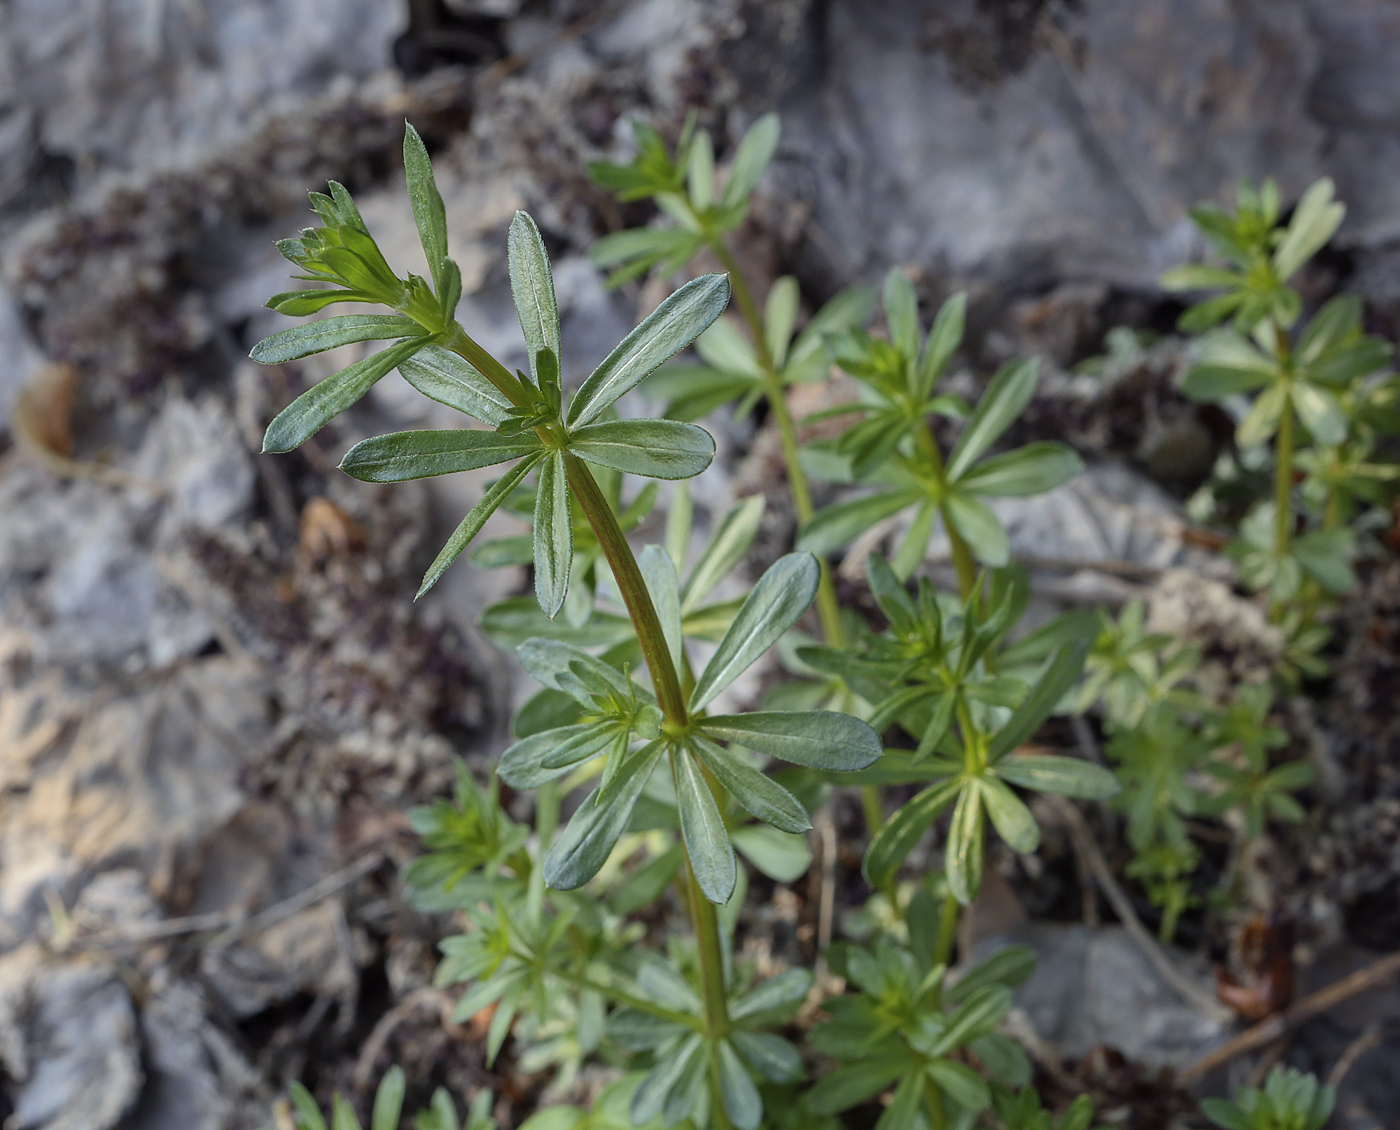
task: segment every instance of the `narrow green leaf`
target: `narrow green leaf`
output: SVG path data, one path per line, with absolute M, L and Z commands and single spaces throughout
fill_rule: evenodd
M 757 823 L 738 827 L 731 832 L 733 847 L 763 874 L 777 882 L 794 883 L 811 868 L 812 856 L 806 836 L 787 833 L 766 824 Z
M 920 502 L 924 496 L 918 490 L 901 489 L 867 495 L 830 506 L 819 511 L 802 527 L 797 542 L 798 549 L 819 554 L 830 553 L 848 544 L 866 530 L 910 505 Z
M 904 804 L 880 829 L 869 845 L 862 868 L 868 881 L 874 887 L 883 887 L 895 873 L 909 853 L 931 826 L 940 813 L 957 798 L 963 786 L 962 779 L 954 778 L 929 787 Z
M 1004 566 L 1009 559 L 1009 539 L 1004 527 L 991 509 L 971 494 L 961 490 L 948 492 L 943 503 L 947 518 L 968 544 L 979 561 L 996 568 Z
M 959 903 L 965 906 L 970 905 L 979 891 L 982 876 L 985 846 L 984 839 L 984 817 L 981 791 L 973 787 L 965 787 L 959 792 L 945 848 L 945 866 L 949 889 Z
M 704 894 L 711 902 L 722 905 L 728 901 L 736 881 L 736 864 L 728 833 L 715 801 L 690 752 L 681 748 L 673 748 L 671 754 L 682 834 L 696 880 Z
M 573 552 L 572 529 L 569 501 L 569 490 L 562 452 L 548 452 L 540 463 L 534 514 L 534 531 L 535 588 L 540 607 L 551 620 L 562 606 L 566 595 Z
M 332 1096 L 332 1119 L 331 1124 L 332 1130 L 361 1130 L 360 1122 L 352 1106 L 341 1094 L 337 1093 Z
M 778 1035 L 740 1030 L 733 1030 L 729 1038 L 736 1048 L 752 1067 L 768 1080 L 775 1083 L 790 1083 L 800 1081 L 805 1075 L 801 1056 L 791 1042 Z
M 682 482 L 673 490 L 667 510 L 663 545 L 677 572 L 683 572 L 686 564 L 693 526 L 693 503 L 688 485 Z
M 925 1124 L 921 1116 L 924 1094 L 923 1080 L 915 1073 L 905 1076 L 899 1083 L 890 1102 L 876 1123 L 875 1130 L 923 1130 Z
M 989 987 L 1001 986 L 1007 989 L 1013 989 L 1028 980 L 1035 970 L 1037 962 L 1035 951 L 1024 945 L 1015 944 L 1005 946 L 979 961 L 946 990 L 944 995 L 946 1002 L 955 1005 L 961 1004 Z
M 624 472 L 653 478 L 670 480 L 691 478 L 707 469 L 714 457 L 715 443 L 709 433 L 696 425 L 672 420 L 646 419 L 623 419 L 592 424 L 572 429 L 568 446 L 573 453 L 590 462 Z
M 690 281 L 662 302 L 594 371 L 577 392 L 569 407 L 567 422 L 571 428 L 591 423 L 611 404 L 693 340 L 717 319 L 729 300 L 729 282 L 724 274 L 710 274 Z
M 780 137 L 780 120 L 776 113 L 762 115 L 749 129 L 741 142 L 730 165 L 728 177 L 721 199 L 721 207 L 727 209 L 733 208 L 745 202 L 773 158 Z
M 707 131 L 701 130 L 696 135 L 690 149 L 686 168 L 688 193 L 692 207 L 699 213 L 709 209 L 714 200 L 715 180 L 715 167 L 712 141 Z
M 812 974 L 805 969 L 791 968 L 765 980 L 730 1005 L 730 1017 L 733 1022 L 747 1021 L 752 1025 L 766 1025 L 769 1020 L 788 1018 L 805 999 L 812 985 Z
M 773 283 L 766 298 L 763 323 L 765 343 L 776 369 L 781 370 L 786 360 L 787 351 L 791 341 L 799 305 L 800 295 L 797 280 L 791 276 L 782 276 Z
M 414 600 L 419 598 L 431 589 L 483 528 L 486 522 L 505 500 L 529 471 L 533 469 L 540 456 L 536 455 L 523 459 L 487 490 L 481 499 L 467 514 L 445 544 L 425 574 Z
M 1059 648 L 1052 656 L 1022 703 L 991 739 L 988 751 L 988 762 L 995 763 L 1031 737 L 1078 679 L 1084 664 L 1087 648 L 1085 641 L 1074 641 Z
M 638 558 L 638 564 L 650 594 L 674 664 L 679 671 L 683 664 L 683 639 L 679 583 L 674 564 L 664 548 L 656 545 L 646 545 Z
M 697 720 L 697 730 L 715 740 L 730 742 L 741 747 L 795 764 L 831 771 L 854 771 L 872 765 L 882 753 L 879 737 L 868 724 L 847 714 L 822 710 L 809 711 L 765 711 L 734 715 L 723 715 Z
M 1348 429 L 1347 415 L 1337 397 L 1329 391 L 1316 385 L 1296 381 L 1291 387 L 1292 400 L 1299 419 L 1318 443 L 1330 446 L 1340 445 L 1346 438 Z
M 965 320 L 966 294 L 960 291 L 947 299 L 941 307 L 926 341 L 919 368 L 919 394 L 921 398 L 929 396 L 963 338 Z
M 639 1127 L 650 1124 L 661 1115 L 667 1096 L 678 1080 L 683 1077 L 694 1058 L 700 1055 L 703 1049 L 703 1040 L 697 1033 L 688 1037 L 670 1052 L 669 1056 L 662 1057 L 640 1083 L 633 1094 L 630 1105 L 630 1117 L 633 1125 Z
M 906 580 L 925 559 L 937 512 L 936 507 L 930 502 L 926 502 L 917 510 L 904 539 L 889 564 L 895 575 Z
M 763 494 L 755 494 L 736 503 L 722 518 L 682 589 L 682 609 L 685 614 L 693 611 L 716 587 L 743 558 L 751 546 L 760 526 L 765 503 Z
M 964 1110 L 975 1115 L 990 1105 L 991 1097 L 986 1082 L 970 1068 L 963 1064 L 947 1059 L 935 1059 L 927 1064 L 926 1069 L 929 1075 L 946 1095 Z
M 747 763 L 741 756 L 697 735 L 695 739 L 695 752 L 734 799 L 753 816 L 783 831 L 797 834 L 810 830 L 811 824 L 807 811 L 795 797 L 779 784 Z
M 1174 292 L 1218 289 L 1224 287 L 1233 287 L 1239 283 L 1239 275 L 1234 271 L 1224 268 L 1193 264 L 1185 264 L 1164 271 L 1160 277 L 1159 282 L 1163 289 Z
M 264 453 L 284 453 L 293 450 L 312 436 L 334 417 L 361 399 L 375 383 L 399 364 L 423 348 L 426 337 L 404 341 L 371 355 L 312 386 L 278 414 L 268 426 L 263 443 Z
M 327 1130 L 325 1119 L 314 1098 L 301 1083 L 293 1081 L 290 1086 L 289 1092 L 299 1130 Z
M 265 338 L 254 346 L 249 356 L 255 362 L 268 365 L 284 363 L 345 345 L 363 341 L 392 339 L 421 335 L 423 330 L 413 319 L 396 315 L 356 314 L 327 318 L 291 328 Z
M 913 288 L 903 270 L 893 266 L 886 275 L 883 290 L 884 309 L 891 342 L 911 367 L 918 358 L 921 333 L 918 312 L 918 300 Z
M 544 763 L 557 749 L 568 748 L 579 753 L 578 760 L 600 753 L 614 741 L 614 732 L 591 723 L 581 723 L 548 730 L 528 736 L 512 744 L 501 756 L 497 769 L 499 777 L 515 789 L 534 789 L 567 773 L 577 761 L 568 762 L 550 767 Z
M 993 777 L 979 777 L 976 782 L 982 793 L 983 803 L 988 815 L 1001 838 L 1016 852 L 1024 854 L 1034 851 L 1039 844 L 1040 832 L 1034 817 L 1024 803 L 1001 781 Z
M 538 437 L 531 433 L 507 437 L 496 431 L 458 429 L 398 432 L 365 439 L 354 445 L 344 456 L 339 468 L 352 477 L 366 482 L 385 483 L 405 481 L 476 469 L 537 453 L 541 447 Z
M 902 1057 L 890 1056 L 865 1060 L 839 1068 L 819 1079 L 808 1095 L 808 1104 L 814 1113 L 821 1115 L 838 1114 L 879 1093 L 911 1068 L 910 1061 Z
M 1252 391 L 1263 386 L 1275 377 L 1277 369 L 1275 362 L 1261 353 L 1255 346 L 1232 330 L 1222 330 L 1204 337 L 1197 345 L 1193 365 L 1182 380 L 1181 389 L 1186 396 L 1199 401 L 1214 402 L 1237 393 Z
M 722 1040 L 717 1043 L 718 1066 L 720 1079 L 722 1100 L 730 1121 L 737 1130 L 758 1130 L 762 1118 L 763 1104 L 757 1089 L 738 1056 L 727 1040 Z
M 1083 799 L 1108 799 L 1121 792 L 1121 786 L 1112 772 L 1105 767 L 1074 758 L 1051 755 L 1011 753 L 996 762 L 994 771 L 998 777 L 1023 788 Z
M 447 253 L 447 233 L 445 208 L 436 184 L 430 160 L 421 138 L 412 125 L 406 123 L 404 146 L 404 157 L 407 188 L 426 259 L 438 293 L 442 293 Z
M 297 317 L 311 315 L 336 302 L 378 303 L 378 299 L 372 295 L 364 292 L 339 288 L 325 289 L 311 289 L 280 293 L 267 300 L 266 307 L 284 315 Z
M 950 456 L 947 470 L 949 479 L 956 481 L 991 447 L 1030 402 L 1036 385 L 1038 362 L 1032 358 L 1009 362 L 995 375 L 970 418 Z
M 1053 442 L 1036 442 L 986 459 L 972 467 L 959 481 L 959 486 L 982 496 L 1005 497 L 1024 497 L 1052 490 L 1083 470 L 1083 462 L 1076 452 L 1064 444 Z
M 696 684 L 689 705 L 694 712 L 702 710 L 785 633 L 807 609 L 816 593 L 820 572 L 815 558 L 805 553 L 791 553 L 782 558 L 769 568 L 752 589 Z
M 559 318 L 550 262 L 541 236 L 532 218 L 524 211 L 517 211 L 510 226 L 508 237 L 508 265 L 513 297 L 526 343 L 531 373 L 539 381 L 537 358 L 540 351 L 549 350 L 556 359 L 562 357 Z
M 606 789 L 595 789 L 574 814 L 546 858 L 544 872 L 546 882 L 552 889 L 571 890 L 580 887 L 593 877 L 606 861 L 618 839 L 626 827 L 636 801 L 664 751 L 663 744 L 653 742 L 630 754 Z
M 370 1130 L 399 1130 L 399 1124 L 406 1087 L 406 1079 L 404 1071 L 396 1065 L 388 1070 L 382 1079 L 376 1093 L 371 1119 Z
M 1330 178 L 1321 178 L 1306 191 L 1296 207 L 1289 225 L 1273 254 L 1273 264 L 1275 272 L 1281 281 L 1286 281 L 1309 259 L 1326 244 L 1340 225 L 1347 209 L 1341 204 L 1333 201 L 1334 187 Z
M 398 365 L 400 373 L 413 387 L 426 396 L 495 427 L 507 419 L 512 406 L 510 400 L 473 366 L 459 355 L 436 345 L 429 345 Z

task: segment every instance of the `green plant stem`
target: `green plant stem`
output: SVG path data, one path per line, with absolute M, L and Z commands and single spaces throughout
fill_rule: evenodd
M 1281 411 L 1276 450 L 1275 509 L 1275 555 L 1281 560 L 1288 552 L 1292 533 L 1293 519 L 1292 509 L 1293 467 L 1295 439 L 1295 417 L 1291 397 L 1285 397 Z
M 454 323 L 452 330 L 443 342 L 443 347 L 463 358 L 483 375 L 517 407 L 526 403 L 526 397 L 517 377 L 491 354 L 468 335 L 459 324 Z
M 683 729 L 689 722 L 687 706 L 665 636 L 640 569 L 613 512 L 585 463 L 566 451 L 565 458 L 568 481 L 605 554 L 626 605 L 651 675 L 659 704 L 669 724 Z M 723 1038 L 729 1032 L 727 997 L 716 910 L 699 888 L 687 852 L 685 856 L 688 901 L 696 936 L 705 1011 L 705 1033 L 711 1041 Z M 717 1060 L 712 1062 L 710 1082 L 713 1125 L 719 1130 L 732 1130 L 724 1108 Z M 716 800 L 724 807 L 722 790 Z
M 977 568 L 975 559 L 967 543 L 950 520 L 945 504 L 940 500 L 938 504 L 939 514 L 949 538 L 951 553 L 959 584 L 960 594 L 965 601 L 970 598 L 976 586 Z M 915 432 L 916 444 L 941 487 L 946 485 L 946 468 L 936 441 L 926 419 L 921 419 L 916 422 Z
M 608 502 L 585 463 L 566 451 L 565 460 L 569 484 L 594 532 L 607 560 L 629 613 L 653 682 L 659 705 L 668 722 L 680 729 L 688 724 L 688 713 L 673 660 L 650 595 L 633 553 Z

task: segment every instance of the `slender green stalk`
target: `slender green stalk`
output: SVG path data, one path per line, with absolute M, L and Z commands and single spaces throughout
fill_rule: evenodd
M 567 478 L 607 558 L 637 634 L 656 691 L 658 702 L 669 725 L 685 728 L 690 720 L 677 673 L 655 608 L 635 558 L 608 503 L 585 463 L 566 452 Z M 697 941 L 705 1015 L 705 1033 L 712 1042 L 727 1035 L 730 1025 L 717 916 L 714 907 L 699 889 L 687 852 L 685 857 L 688 901 Z M 732 1130 L 724 1109 L 720 1076 L 714 1059 L 710 1079 L 713 1123 L 718 1130 Z M 716 800 L 723 802 L 722 790 Z
M 1291 397 L 1285 397 L 1281 411 L 1276 450 L 1275 507 L 1275 555 L 1281 559 L 1288 553 L 1293 525 L 1292 500 L 1294 448 L 1295 444 L 1295 416 Z
M 632 621 L 653 682 L 659 705 L 668 722 L 679 729 L 685 727 L 689 719 L 676 670 L 652 600 L 633 553 L 610 506 L 585 463 L 573 455 L 565 452 L 568 481 L 606 557 Z
M 966 541 L 950 520 L 945 504 L 941 500 L 938 504 L 939 514 L 949 538 L 952 558 L 958 579 L 960 594 L 964 600 L 970 598 L 976 586 L 977 570 L 975 559 Z M 931 430 L 926 420 L 919 420 L 915 430 L 916 442 L 921 452 L 941 486 L 945 484 L 945 465 Z
M 526 398 L 518 378 L 490 353 L 467 334 L 459 324 L 454 323 L 452 331 L 443 343 L 443 347 L 457 354 L 467 361 L 483 375 L 516 406 L 524 405 Z

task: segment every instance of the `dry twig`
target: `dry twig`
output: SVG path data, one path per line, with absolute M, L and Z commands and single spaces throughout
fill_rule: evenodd
M 1294 1030 L 1307 1021 L 1366 991 L 1379 987 L 1400 974 L 1400 950 L 1378 959 L 1366 967 L 1303 998 L 1288 1008 L 1255 1025 L 1186 1068 L 1178 1078 L 1186 1087 L 1198 1082 L 1212 1071 L 1236 1058 L 1266 1045 Z

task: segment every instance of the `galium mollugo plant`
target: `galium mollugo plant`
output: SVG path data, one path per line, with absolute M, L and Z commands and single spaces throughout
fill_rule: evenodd
M 651 1072 L 631 1101 L 636 1122 L 662 1112 L 668 1126 L 692 1115 L 755 1130 L 763 1107 L 749 1072 L 769 1070 L 758 1047 L 740 1041 L 749 1005 L 731 1000 L 715 906 L 730 900 L 738 872 L 721 804 L 731 795 L 762 821 L 791 832 L 811 826 L 805 807 L 749 760 L 754 753 L 832 771 L 862 769 L 880 756 L 879 738 L 863 721 L 831 711 L 709 714 L 717 697 L 797 621 L 816 595 L 821 569 L 810 554 L 793 553 L 773 565 L 744 599 L 708 662 L 683 687 L 678 671 L 686 670 L 678 572 L 662 546 L 636 557 L 589 465 L 655 478 L 684 479 L 706 469 L 714 453 L 713 439 L 690 422 L 610 419 L 612 404 L 715 321 L 729 298 L 724 275 L 703 276 L 683 286 L 637 327 L 566 400 L 561 383 L 559 319 L 548 258 L 536 225 L 522 212 L 511 223 L 508 252 L 511 283 L 530 366 L 514 374 L 466 335 L 453 318 L 461 277 L 447 253 L 445 212 L 422 141 L 410 127 L 404 143 L 409 192 L 433 282 L 393 274 L 343 187 L 312 199 L 324 225 L 280 246 L 307 280 L 331 283 L 330 289 L 274 298 L 273 307 L 292 313 L 316 311 L 338 300 L 379 303 L 394 314 L 341 316 L 282 332 L 255 346 L 254 358 L 275 363 L 370 339 L 396 343 L 320 382 L 282 411 L 267 429 L 266 450 L 289 451 L 347 408 L 395 366 L 418 390 L 484 423 L 488 427 L 405 432 L 365 439 L 346 452 L 341 468 L 356 478 L 381 484 L 512 463 L 465 518 L 428 571 L 422 591 L 430 588 L 528 474 L 535 473 L 533 552 L 536 597 L 550 619 L 564 606 L 573 562 L 571 493 L 592 529 L 629 615 L 652 685 L 561 640 L 539 639 L 521 649 L 528 667 L 545 686 L 577 700 L 583 721 L 527 737 L 506 752 L 501 775 L 508 783 L 545 789 L 577 765 L 597 765 L 600 780 L 541 860 L 518 862 L 523 893 L 498 892 L 490 913 L 478 906 L 475 927 L 449 955 L 446 976 L 475 982 L 469 1001 L 496 1007 L 490 1041 L 494 1055 L 522 1004 L 548 1010 L 548 983 L 578 956 L 568 949 L 570 913 L 545 904 L 544 885 L 566 892 L 583 885 L 603 867 L 652 778 L 665 775 L 680 828 L 701 983 L 699 994 L 678 977 L 667 994 L 611 989 L 611 997 L 688 1029 L 665 1073 Z M 541 844 L 553 830 L 554 796 L 542 808 Z M 609 995 L 605 982 L 582 986 Z

